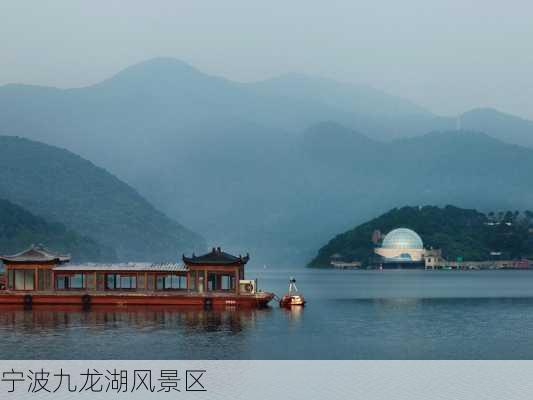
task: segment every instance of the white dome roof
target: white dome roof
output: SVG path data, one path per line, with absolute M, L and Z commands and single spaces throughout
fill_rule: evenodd
M 423 249 L 423 244 L 422 240 L 418 234 L 414 231 L 410 229 L 404 228 L 399 228 L 393 230 L 387 234 L 383 240 L 382 247 L 392 249 Z

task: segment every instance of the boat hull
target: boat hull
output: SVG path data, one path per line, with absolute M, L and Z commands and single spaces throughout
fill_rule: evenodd
M 82 292 L 72 293 L 40 293 L 18 292 L 5 292 L 0 294 L 0 305 L 24 305 L 28 306 L 49 305 L 83 305 L 87 306 L 98 305 L 114 305 L 118 306 L 129 305 L 150 305 L 193 306 L 206 307 L 235 306 L 253 308 L 259 308 L 266 307 L 270 301 L 274 298 L 274 294 L 265 292 L 247 295 L 225 294 L 162 294 L 128 293 L 115 294 Z
M 301 296 L 296 296 L 286 295 L 281 298 L 281 299 L 279 303 L 281 308 L 282 307 L 303 306 L 305 305 L 305 301 L 303 297 Z

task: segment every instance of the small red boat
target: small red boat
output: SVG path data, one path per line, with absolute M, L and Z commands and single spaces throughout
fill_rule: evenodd
M 297 282 L 293 277 L 289 281 L 289 286 L 288 293 L 283 296 L 279 301 L 280 307 L 304 306 L 306 302 L 303 296 L 299 293 L 295 283 Z

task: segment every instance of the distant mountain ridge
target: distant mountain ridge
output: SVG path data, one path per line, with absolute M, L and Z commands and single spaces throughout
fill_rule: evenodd
M 501 112 L 497 110 L 488 108 L 479 108 L 467 112 L 461 115 L 461 124 L 463 128 L 471 130 L 480 131 L 497 138 L 505 142 L 533 148 L 533 121 L 525 119 Z
M 427 112 L 407 101 L 386 95 L 367 87 L 341 84 L 320 78 L 295 79 L 294 83 L 298 88 L 296 96 L 280 92 L 275 80 L 246 84 L 208 75 L 181 61 L 169 58 L 157 58 L 128 67 L 112 77 L 92 86 L 72 89 L 59 89 L 20 85 L 7 85 L 0 88 L 0 134 L 30 135 L 34 139 L 57 145 L 66 145 L 70 150 L 87 157 L 84 146 L 93 142 L 90 138 L 84 137 L 83 146 L 75 146 L 78 142 L 71 141 L 71 135 L 113 137 L 118 129 L 127 129 L 135 136 L 145 132 L 138 128 L 150 129 L 157 137 L 181 130 L 186 136 L 189 130 L 208 130 L 238 121 L 242 123 L 252 122 L 272 131 L 298 131 L 323 120 L 333 120 L 341 122 L 360 120 L 365 124 L 379 116 L 391 114 L 400 115 L 404 109 L 409 118 L 417 112 L 427 116 Z M 316 87 L 320 92 L 312 98 L 306 93 Z M 368 96 L 374 99 L 371 103 Z
M 98 84 L 89 87 L 65 90 L 14 85 L 0 87 L 0 133 L 23 136 L 65 148 L 105 168 L 136 189 L 157 208 L 174 219 L 207 236 L 210 241 L 231 248 L 246 248 L 260 258 L 275 256 L 283 262 L 292 258 L 303 260 L 331 234 L 396 205 L 422 201 L 428 204 L 450 204 L 480 208 L 523 208 L 533 201 L 527 175 L 532 168 L 531 150 L 514 145 L 526 145 L 527 127 L 512 137 L 505 124 L 485 135 L 468 128 L 490 118 L 493 112 L 472 120 L 467 112 L 461 119 L 462 131 L 456 132 L 457 118 L 436 116 L 409 102 L 357 85 L 344 85 L 325 79 L 293 75 L 255 83 L 239 83 L 206 74 L 178 60 L 162 58 L 137 64 Z M 513 145 L 499 141 L 499 137 L 509 140 Z
M 0 136 L 0 190 L 1 196 L 52 222 L 59 222 L 71 229 L 95 240 L 103 245 L 114 249 L 119 260 L 176 261 L 182 252 L 205 247 L 203 240 L 198 236 L 155 209 L 133 189 L 103 169 L 98 167 L 76 155 L 58 148 L 21 138 Z
M 30 135 L 35 139 L 58 145 L 66 144 L 69 149 L 89 158 L 82 146 L 74 147 L 77 142 L 69 143 L 70 135 L 78 129 L 77 135 L 111 133 L 116 129 L 128 129 L 137 134 L 138 123 L 158 135 L 168 135 L 180 127 L 184 134 L 189 130 L 210 130 L 228 123 L 254 123 L 268 130 L 295 132 L 325 120 L 331 120 L 352 128 L 370 137 L 384 140 L 424 134 L 436 130 L 454 130 L 457 124 L 457 118 L 437 116 L 408 100 L 384 93 L 369 86 L 337 82 L 331 79 L 293 73 L 257 82 L 247 83 L 234 82 L 224 78 L 205 74 L 185 62 L 171 58 L 160 57 L 136 64 L 95 85 L 71 89 L 59 89 L 37 86 L 13 84 L 0 86 L 0 133 L 7 134 Z M 533 122 L 489 109 L 466 111 L 462 116 L 462 129 L 483 131 L 492 136 L 514 144 L 532 146 Z M 107 122 L 95 120 L 95 116 L 105 117 Z
M 96 262 L 112 262 L 116 260 L 116 255 L 113 249 L 102 245 L 90 238 L 81 236 L 75 232 L 67 229 L 62 223 L 51 223 L 6 200 L 0 199 L 0 254 L 4 255 L 15 254 L 27 248 L 32 244 L 42 244 L 64 254 L 71 254 L 73 262 L 83 262 L 87 261 Z
M 328 107 L 336 108 L 349 113 L 356 113 L 366 115 L 383 116 L 406 115 L 432 115 L 429 111 L 405 99 L 390 95 L 366 85 L 358 85 L 338 82 L 330 79 L 295 73 L 291 73 L 250 84 L 257 92 L 297 99 L 303 101 L 311 99 Z

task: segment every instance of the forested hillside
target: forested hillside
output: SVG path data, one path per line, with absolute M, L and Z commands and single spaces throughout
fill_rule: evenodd
M 96 262 L 100 261 L 111 262 L 116 260 L 116 254 L 112 248 L 99 244 L 94 240 L 68 229 L 61 223 L 51 223 L 6 200 L 0 199 L 0 254 L 7 255 L 17 253 L 27 248 L 32 244 L 42 244 L 46 247 L 63 254 L 70 254 L 73 261 L 79 262 L 90 261 Z
M 103 245 L 114 250 L 119 260 L 176 260 L 182 252 L 205 247 L 201 238 L 157 210 L 132 188 L 103 169 L 80 157 L 65 150 L 25 139 L 14 137 L 0 136 L 0 190 L 1 196 L 23 207 L 29 211 L 51 222 L 60 222 L 69 229 L 91 238 Z
M 481 213 L 475 210 L 448 206 L 442 208 L 431 206 L 423 207 L 411 207 L 395 208 L 384 214 L 335 237 L 319 250 L 317 255 L 308 265 L 315 267 L 330 267 L 331 256 L 335 255 L 347 261 L 358 260 L 366 264 L 373 255 L 374 245 L 371 239 L 374 231 L 378 230 L 383 234 L 400 227 L 412 229 L 420 235 L 426 248 L 442 248 L 444 258 L 451 260 L 461 257 L 465 260 L 489 260 L 492 252 L 501 253 L 500 258 L 513 259 L 533 256 L 533 234 L 530 230 L 533 226 L 533 212 L 529 211 L 522 213 L 516 211 Z

